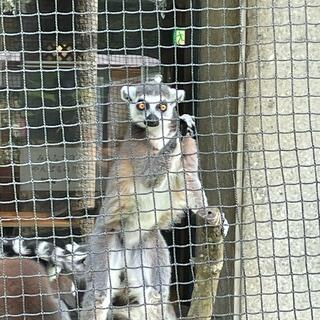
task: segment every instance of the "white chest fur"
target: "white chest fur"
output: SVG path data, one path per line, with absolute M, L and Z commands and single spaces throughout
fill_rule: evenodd
M 139 239 L 141 233 L 150 231 L 159 225 L 159 221 L 163 221 L 164 215 L 169 225 L 174 218 L 174 211 L 177 209 L 183 209 L 186 204 L 185 200 L 181 200 L 177 201 L 177 197 L 174 196 L 179 192 L 181 193 L 181 187 L 177 186 L 177 181 L 182 181 L 184 177 L 183 169 L 181 159 L 181 153 L 179 139 L 177 139 L 178 143 L 170 158 L 170 165 L 165 178 L 159 185 L 151 189 L 141 183 L 137 183 L 135 188 L 136 200 L 136 204 L 134 212 L 132 212 L 126 225 L 126 235 L 127 243 L 136 243 Z
M 170 131 L 170 127 L 171 121 L 162 121 L 161 125 L 160 125 L 155 128 L 149 129 L 151 128 L 146 128 L 147 132 L 147 136 L 150 143 L 155 149 L 160 150 L 165 147 L 165 146 L 172 138 L 176 133 L 174 132 L 170 132 L 172 133 L 168 134 Z

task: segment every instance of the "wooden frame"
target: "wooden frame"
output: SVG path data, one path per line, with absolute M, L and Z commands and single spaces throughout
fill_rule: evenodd
M 0 213 L 0 226 L 3 227 L 35 227 L 33 226 L 44 228 L 68 228 L 71 226 L 75 227 L 80 225 L 81 218 L 67 217 L 51 217 L 48 213 L 40 212 L 23 212 L 5 211 Z

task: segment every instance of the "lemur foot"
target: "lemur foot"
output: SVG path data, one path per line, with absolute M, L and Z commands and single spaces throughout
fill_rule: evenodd
M 180 119 L 180 132 L 182 137 L 187 136 L 195 137 L 196 134 L 196 130 L 194 116 L 192 116 L 188 114 L 184 114 L 179 117 Z
M 207 221 L 208 224 L 212 226 L 221 226 L 221 231 L 224 237 L 226 237 L 228 233 L 229 228 L 229 224 L 226 218 L 225 219 L 225 214 L 215 207 L 209 207 L 205 209 L 201 209 L 196 212 L 196 214 L 200 216 Z

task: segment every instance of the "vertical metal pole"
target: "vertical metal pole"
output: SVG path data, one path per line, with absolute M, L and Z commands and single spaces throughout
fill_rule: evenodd
M 244 157 L 243 159 L 244 141 L 244 126 L 245 106 L 246 88 L 245 84 L 246 68 L 246 16 L 247 0 L 240 0 L 240 23 L 241 27 L 240 38 L 240 50 L 239 73 L 239 92 L 238 115 L 238 124 L 237 147 L 236 185 L 236 200 L 237 208 L 235 226 L 235 255 L 234 278 L 234 320 L 239 320 L 241 316 L 242 272 L 241 237 L 242 205 L 243 183 L 243 165 Z

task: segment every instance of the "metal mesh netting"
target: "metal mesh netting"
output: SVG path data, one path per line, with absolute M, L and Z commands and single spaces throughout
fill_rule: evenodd
M 186 317 L 193 319 L 316 319 L 320 318 L 319 167 L 320 114 L 318 110 L 320 80 L 319 65 L 320 37 L 319 30 L 320 0 L 249 0 L 243 1 L 185 0 L 69 0 L 0 0 L 0 221 L 1 227 L 0 316 L 5 319 L 23 319 L 22 313 L 33 319 L 100 319 L 172 319 Z M 118 190 L 122 171 L 110 174 L 110 167 L 124 156 L 119 147 L 127 140 L 131 145 L 130 155 L 136 152 L 134 137 L 125 133 L 131 125 L 128 106 L 121 98 L 120 89 L 151 81 L 158 73 L 171 88 L 185 90 L 185 99 L 177 107 L 179 113 L 195 116 L 200 178 L 210 206 L 223 211 L 231 227 L 224 240 L 219 228 L 189 211 L 170 228 L 140 240 L 139 245 L 125 249 L 131 236 L 122 222 L 102 230 L 108 234 L 102 241 L 93 225 L 97 217 L 110 209 L 104 207 L 106 199 L 120 197 L 105 190 Z M 139 176 L 130 177 L 134 192 L 125 195 L 138 198 Z M 102 252 L 94 252 L 98 258 L 88 259 L 94 251 L 100 249 L 103 241 L 108 259 Z M 95 310 L 90 316 L 79 311 L 87 308 Z M 113 280 L 100 279 L 99 274 L 104 272 Z M 145 195 L 158 196 L 150 187 Z M 97 244 L 90 238 L 93 233 L 97 236 Z M 145 236 L 143 222 L 139 232 Z M 169 208 L 172 212 L 177 203 L 173 202 Z M 101 313 L 98 296 L 103 300 Z M 109 294 L 113 297 L 108 300 L 101 297 Z M 152 229 L 160 229 L 157 221 Z M 102 287 L 112 289 L 106 294 Z

